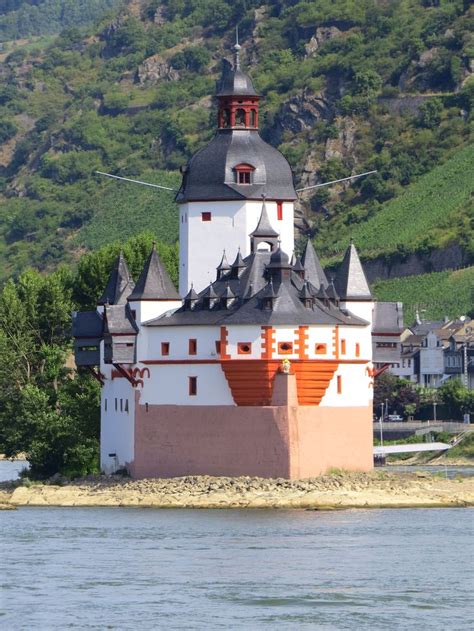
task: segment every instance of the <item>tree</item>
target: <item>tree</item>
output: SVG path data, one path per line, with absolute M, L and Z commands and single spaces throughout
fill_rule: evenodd
M 472 413 L 474 409 L 474 391 L 470 390 L 463 385 L 459 379 L 450 379 L 441 386 L 438 390 L 438 394 L 440 399 L 446 407 L 449 418 L 461 419 L 464 413 Z

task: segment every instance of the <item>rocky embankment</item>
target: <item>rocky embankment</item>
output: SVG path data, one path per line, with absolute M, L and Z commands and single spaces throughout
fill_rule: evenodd
M 244 477 L 234 478 L 217 478 L 206 476 L 192 476 L 170 479 L 156 479 L 134 480 L 113 476 L 90 477 L 70 482 L 62 481 L 46 484 L 32 484 L 27 486 L 10 483 L 0 484 L 0 503 L 6 508 L 25 506 L 98 506 L 176 508 L 293 508 L 323 510 L 351 508 L 467 506 L 474 506 L 474 478 L 448 480 L 425 472 L 399 474 L 375 471 L 369 474 L 336 473 L 306 480 L 290 481 L 283 479 L 268 479 Z

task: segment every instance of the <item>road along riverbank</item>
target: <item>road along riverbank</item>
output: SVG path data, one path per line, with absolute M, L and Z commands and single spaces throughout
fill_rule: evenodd
M 375 471 L 371 473 L 353 473 L 337 472 L 315 478 L 293 481 L 282 479 L 267 479 L 246 477 L 230 478 L 217 478 L 206 476 L 190 476 L 181 478 L 132 480 L 124 477 L 110 476 L 89 477 L 70 482 L 35 484 L 24 486 L 12 482 L 0 484 L 0 504 L 7 508 L 26 506 L 105 506 L 179 508 L 293 508 L 323 510 L 353 508 L 448 507 L 474 506 L 474 478 L 462 478 L 450 480 L 425 472 L 403 473 L 388 473 L 384 471 Z

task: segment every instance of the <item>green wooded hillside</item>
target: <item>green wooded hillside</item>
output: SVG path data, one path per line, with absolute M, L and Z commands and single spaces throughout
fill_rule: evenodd
M 58 33 L 66 28 L 87 26 L 104 16 L 109 11 L 115 9 L 122 4 L 122 0 L 3 0 L 0 4 L 0 42 L 38 35 Z
M 256 0 L 133 0 L 83 32 L 68 28 L 55 38 L 5 42 L 0 64 L 0 280 L 19 273 L 28 265 L 50 271 L 63 262 L 74 262 L 82 252 L 150 227 L 168 244 L 177 239 L 176 211 L 170 195 L 100 179 L 94 173 L 96 169 L 156 182 L 179 182 L 178 168 L 213 135 L 215 112 L 211 97 L 225 57 L 230 58 L 235 23 L 239 22 L 243 61 L 262 97 L 262 135 L 289 158 L 300 187 L 375 168 L 378 174 L 354 183 L 303 193 L 299 205 L 299 229 L 315 238 L 324 257 L 340 253 L 352 233 L 364 255 L 381 256 L 436 248 L 459 241 L 471 253 L 472 228 L 465 216 L 473 209 L 469 185 L 473 119 L 474 84 L 470 72 L 474 46 L 474 8 L 463 0 L 334 0 L 278 0 L 269 4 Z M 23 5 L 17 10 L 44 10 L 48 0 L 35 7 Z M 452 175 L 441 188 L 439 174 L 445 177 Z

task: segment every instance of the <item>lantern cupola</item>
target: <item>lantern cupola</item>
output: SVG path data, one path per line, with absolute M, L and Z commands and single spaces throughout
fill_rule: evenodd
M 224 72 L 216 94 L 218 101 L 218 129 L 258 129 L 258 105 L 260 97 L 256 92 L 250 77 L 241 70 L 240 63 L 240 46 L 237 36 L 234 48 L 234 62 L 232 67 L 229 62 L 224 60 Z

